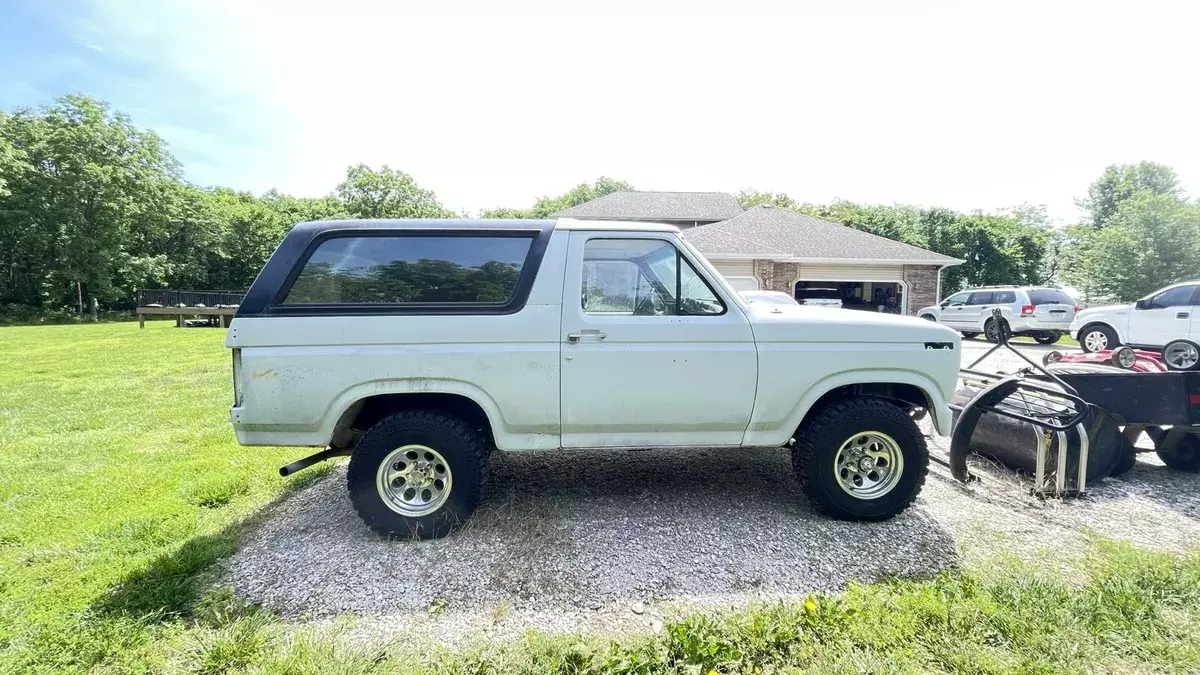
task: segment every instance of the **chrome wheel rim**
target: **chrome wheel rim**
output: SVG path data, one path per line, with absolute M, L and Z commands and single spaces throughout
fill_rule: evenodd
M 441 508 L 448 499 L 452 486 L 452 475 L 449 465 L 442 455 L 428 446 L 414 444 L 400 447 L 390 452 L 380 464 L 377 473 L 377 492 L 388 507 L 404 516 L 417 517 L 427 515 Z
M 1101 331 L 1095 330 L 1086 334 L 1084 338 L 1084 344 L 1088 350 L 1094 352 L 1106 349 L 1108 345 L 1108 337 Z
M 874 431 L 857 433 L 842 444 L 835 457 L 833 470 L 839 487 L 852 497 L 866 500 L 881 497 L 893 489 L 903 473 L 903 455 L 897 442 L 888 435 Z
M 1193 368 L 1200 360 L 1200 351 L 1195 346 L 1188 343 L 1175 343 L 1167 347 L 1164 351 L 1163 357 L 1166 362 L 1179 370 L 1187 370 Z

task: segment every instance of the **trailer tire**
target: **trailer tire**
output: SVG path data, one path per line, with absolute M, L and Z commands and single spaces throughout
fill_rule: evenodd
M 978 332 L 969 331 L 967 332 L 962 332 L 962 336 L 967 339 L 973 339 L 979 336 L 981 334 Z
M 1061 333 L 1054 331 L 1046 333 L 1039 333 L 1034 335 L 1033 338 L 1038 344 L 1045 345 L 1051 345 L 1057 343 L 1061 338 Z
M 1164 464 L 1173 469 L 1193 473 L 1200 473 L 1200 436 L 1191 433 L 1181 438 L 1178 444 L 1168 450 L 1158 450 L 1157 454 Z
M 802 489 L 817 511 L 836 519 L 859 521 L 878 521 L 892 518 L 913 503 L 923 487 L 928 467 L 928 451 L 924 437 L 910 415 L 896 403 L 873 397 L 855 397 L 838 400 L 810 413 L 797 431 L 797 439 L 792 450 L 793 469 Z
M 352 505 L 369 528 L 380 534 L 415 539 L 429 539 L 443 537 L 464 523 L 478 506 L 483 488 L 488 447 L 482 436 L 459 418 L 439 411 L 413 410 L 396 413 L 382 419 L 366 431 L 355 448 L 348 465 L 347 486 Z M 415 490 L 403 489 L 406 484 L 415 485 Z

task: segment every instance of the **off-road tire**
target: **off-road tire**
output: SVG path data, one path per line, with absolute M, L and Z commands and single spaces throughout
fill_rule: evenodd
M 1011 339 L 1011 332 L 1007 321 L 1001 319 L 1001 324 L 997 324 L 996 320 L 994 318 L 986 320 L 984 327 L 985 338 L 989 342 L 995 343 L 999 342 L 999 328 L 1003 327 Z
M 981 334 L 978 332 L 961 332 L 962 336 L 967 339 L 973 339 L 979 336 Z
M 1113 329 L 1103 324 L 1090 324 L 1078 332 L 1078 340 L 1081 350 L 1087 353 L 1091 353 L 1097 350 L 1093 350 L 1088 347 L 1086 339 L 1089 333 L 1098 332 L 1103 334 L 1107 341 L 1104 349 L 1113 350 L 1120 346 L 1120 342 L 1118 337 Z
M 1156 453 L 1165 465 L 1173 469 L 1193 473 L 1200 473 L 1200 436 L 1189 434 L 1180 439 L 1179 443 L 1169 450 L 1160 450 Z
M 802 489 L 817 511 L 836 519 L 862 521 L 886 520 L 905 510 L 916 499 L 924 484 L 928 466 L 928 451 L 925 440 L 918 427 L 905 410 L 892 402 L 872 397 L 853 397 L 832 402 L 810 413 L 797 431 L 797 438 L 792 450 L 793 469 Z M 899 445 L 904 461 L 904 467 L 896 485 L 883 495 L 869 500 L 853 497 L 840 487 L 834 468 L 835 458 L 843 443 L 855 435 L 865 431 L 877 431 L 888 435 Z
M 352 504 L 368 527 L 380 534 L 413 539 L 429 539 L 443 537 L 465 522 L 478 506 L 484 486 L 488 448 L 484 438 L 457 417 L 437 411 L 404 411 L 385 417 L 366 431 L 355 448 L 350 460 L 347 475 L 347 487 Z M 405 516 L 391 508 L 376 488 L 376 476 L 380 464 L 394 449 L 411 444 L 424 445 L 442 454 L 452 474 L 451 488 L 446 502 L 434 512 L 418 517 Z
M 1051 345 L 1057 343 L 1061 338 L 1061 334 L 1057 332 L 1053 332 L 1051 333 L 1047 333 L 1035 334 L 1033 337 L 1036 343 L 1043 345 Z

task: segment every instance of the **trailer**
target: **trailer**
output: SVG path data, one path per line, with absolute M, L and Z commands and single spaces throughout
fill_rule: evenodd
M 1135 360 L 1115 358 L 1113 363 L 1128 362 L 1125 367 L 1062 363 L 1037 363 L 1009 345 L 1009 335 L 1002 332 L 996 345 L 959 372 L 964 384 L 973 386 L 970 400 L 950 405 L 956 416 L 948 458 L 932 458 L 950 468 L 952 475 L 962 482 L 977 480 L 967 465 L 981 421 L 1010 420 L 1035 430 L 1035 438 L 1015 432 L 1002 439 L 1010 458 L 1029 461 L 1005 461 L 1007 465 L 1033 466 L 1034 484 L 1031 493 L 1040 496 L 1078 497 L 1086 493 L 1090 466 L 1093 479 L 1121 473 L 1133 467 L 1135 452 L 1156 451 L 1166 466 L 1180 470 L 1200 473 L 1200 372 L 1162 371 L 1151 368 L 1130 369 Z M 1013 373 L 988 372 L 980 366 L 1001 349 L 1013 353 L 1028 365 Z M 1096 471 L 1094 450 L 1104 448 L 1106 464 Z M 1154 444 L 1153 449 L 1136 447 L 1136 441 L 1144 432 Z

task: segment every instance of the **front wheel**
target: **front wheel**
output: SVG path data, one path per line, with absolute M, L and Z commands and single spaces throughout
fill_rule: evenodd
M 1050 332 L 1048 333 L 1040 333 L 1033 336 L 1035 341 L 1039 344 L 1046 345 L 1056 344 L 1061 338 L 1061 333 L 1057 332 Z
M 479 434 L 458 418 L 438 411 L 405 411 L 388 416 L 366 431 L 355 448 L 348 467 L 347 484 L 350 498 L 358 514 L 370 528 L 381 534 L 421 539 L 442 537 L 467 520 L 478 505 L 483 485 L 487 446 Z
M 831 403 L 810 414 L 799 430 L 792 452 L 793 468 L 804 492 L 818 511 L 837 519 L 875 521 L 888 519 L 905 510 L 915 499 L 923 486 L 928 466 L 928 452 L 924 437 L 913 420 L 903 408 L 882 399 L 867 397 L 855 397 Z
M 1079 342 L 1082 349 L 1086 354 L 1104 350 L 1111 350 L 1121 345 L 1119 339 L 1113 330 L 1107 326 L 1100 324 L 1085 327 L 1079 334 Z

